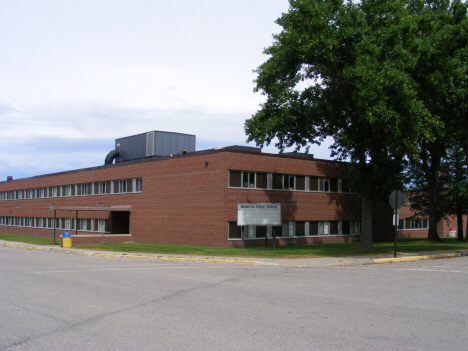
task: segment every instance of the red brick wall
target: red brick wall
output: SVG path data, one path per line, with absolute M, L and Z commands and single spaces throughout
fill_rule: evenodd
M 356 194 L 341 194 L 310 192 L 228 188 L 228 170 L 235 170 L 317 176 L 342 177 L 346 174 L 347 164 L 294 157 L 220 150 L 121 164 L 111 165 L 22 180 L 0 183 L 0 191 L 14 190 L 142 177 L 142 193 L 126 194 L 114 194 L 36 199 L 0 201 L 0 216 L 29 217 L 51 217 L 54 213 L 44 209 L 52 204 L 59 206 L 96 206 L 99 201 L 105 206 L 122 205 L 131 205 L 130 226 L 133 242 L 169 243 L 217 246 L 238 246 L 240 241 L 227 240 L 227 221 L 237 221 L 237 203 L 250 202 L 271 202 L 280 203 L 284 200 L 297 200 L 299 205 L 282 205 L 283 220 L 309 221 L 326 220 L 361 220 L 360 200 Z M 14 227 L 4 227 L 0 230 L 19 234 L 48 236 L 51 230 Z M 297 238 L 295 242 L 341 242 L 355 238 L 345 236 L 341 237 Z M 57 217 L 76 218 L 74 213 L 57 211 Z M 79 218 L 94 218 L 94 212 L 79 212 Z M 109 212 L 96 212 L 96 218 L 108 218 Z M 278 239 L 281 244 L 284 239 Z

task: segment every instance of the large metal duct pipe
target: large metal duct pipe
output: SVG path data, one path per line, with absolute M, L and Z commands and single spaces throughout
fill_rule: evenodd
M 114 159 L 120 156 L 121 153 L 119 149 L 118 151 L 117 149 L 109 152 L 105 159 L 105 165 L 107 165 L 112 164 Z

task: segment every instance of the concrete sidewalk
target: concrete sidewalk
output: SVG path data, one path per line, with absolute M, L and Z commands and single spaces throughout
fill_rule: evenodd
M 401 262 L 430 259 L 468 256 L 468 249 L 436 251 L 410 252 L 412 253 L 397 252 L 397 258 L 394 258 L 394 253 L 388 254 L 357 256 L 331 257 L 307 258 L 265 258 L 243 257 L 196 256 L 141 253 L 134 253 L 116 252 L 70 248 L 62 248 L 58 246 L 37 245 L 0 240 L 0 246 L 19 249 L 36 250 L 91 256 L 109 257 L 140 260 L 188 261 L 222 263 L 253 265 L 265 265 L 295 267 L 326 267 L 349 266 Z

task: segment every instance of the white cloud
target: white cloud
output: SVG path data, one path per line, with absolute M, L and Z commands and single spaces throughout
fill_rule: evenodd
M 0 2 L 0 102 L 0 182 L 8 175 L 20 177 L 99 165 L 114 145 L 114 139 L 152 130 L 170 131 L 197 135 L 198 146 L 210 147 L 245 143 L 244 123 L 258 108 L 264 97 L 253 93 L 255 75 L 252 71 L 267 59 L 261 52 L 273 42 L 272 34 L 281 30 L 274 22 L 289 7 L 288 0 L 246 0 L 230 1 L 208 0 L 103 0 L 57 1 L 14 0 Z M 277 152 L 271 145 L 264 150 Z

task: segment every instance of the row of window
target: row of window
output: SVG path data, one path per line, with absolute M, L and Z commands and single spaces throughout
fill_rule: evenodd
M 257 189 L 280 190 L 311 191 L 328 192 L 348 193 L 352 191 L 344 185 L 342 179 L 336 178 L 322 177 L 306 176 L 256 172 L 238 171 L 231 171 L 229 173 L 229 179 L 228 181 L 229 187 L 238 188 L 250 188 Z
M 0 200 L 16 200 L 23 199 L 46 198 L 95 195 L 108 194 L 130 193 L 141 192 L 142 190 L 142 178 L 133 178 L 131 179 L 127 179 L 101 182 L 87 183 L 68 185 L 47 187 L 0 192 Z
M 316 236 L 339 235 L 356 235 L 360 234 L 360 221 L 284 221 L 281 226 L 244 226 L 244 238 L 249 238 L 282 237 L 297 237 Z M 242 227 L 237 225 L 237 222 L 228 222 L 228 239 L 240 239 Z
M 428 219 L 401 219 L 403 220 L 399 220 L 398 230 L 419 229 L 428 229 Z
M 76 230 L 76 226 L 78 223 L 78 231 L 92 231 L 96 232 L 109 233 L 109 219 L 81 219 L 59 218 L 55 218 L 55 228 L 65 230 Z M 10 217 L 0 216 L 0 225 L 7 226 L 27 227 L 38 228 L 43 228 L 54 229 L 54 218 L 18 217 Z

